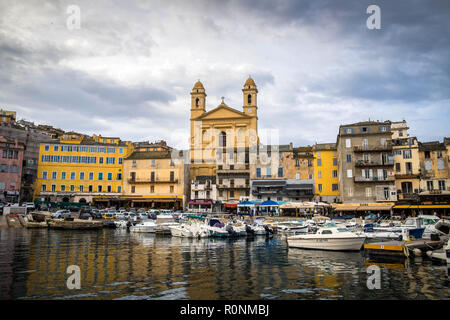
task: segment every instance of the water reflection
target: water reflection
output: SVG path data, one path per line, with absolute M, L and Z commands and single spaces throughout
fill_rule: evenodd
M 74 231 L 35 229 L 1 229 L 0 234 L 0 299 L 372 299 L 411 298 L 448 299 L 449 295 L 446 269 L 426 261 L 416 261 L 407 266 L 400 263 L 383 263 L 366 259 L 362 253 L 344 253 L 294 249 L 287 249 L 285 240 L 279 238 L 267 239 L 263 237 L 252 239 L 191 239 L 135 233 L 130 233 L 124 230 Z M 382 290 L 368 290 L 366 284 L 367 277 L 366 268 L 374 263 L 382 269 Z M 67 275 L 66 270 L 69 265 L 78 265 L 81 270 L 81 290 L 69 290 L 66 286 Z

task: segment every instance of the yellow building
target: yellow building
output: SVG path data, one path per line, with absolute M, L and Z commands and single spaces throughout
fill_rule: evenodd
M 0 122 L 9 123 L 15 122 L 16 120 L 16 112 L 14 111 L 9 111 L 1 109 L 0 110 Z
M 133 149 L 131 142 L 124 142 L 117 138 L 104 137 L 95 135 L 90 139 L 84 136 L 64 134 L 60 139 L 53 142 L 40 145 L 39 151 L 38 176 L 36 181 L 34 198 L 43 201 L 62 202 L 102 202 L 108 206 L 123 193 L 122 183 L 123 161 Z
M 316 189 L 316 195 L 320 198 L 316 200 L 330 202 L 335 202 L 339 197 L 339 183 L 337 151 L 335 143 L 325 143 L 323 144 L 317 144 L 313 146 L 314 164 L 314 177 Z
M 258 143 L 257 87 L 253 79 L 249 77 L 243 86 L 243 102 L 242 111 L 234 109 L 225 104 L 223 96 L 221 103 L 214 109 L 206 112 L 206 90 L 200 81 L 196 82 L 191 92 L 191 116 L 190 121 L 191 125 L 190 140 L 190 179 L 195 181 L 197 177 L 208 177 L 217 175 L 218 187 L 218 201 L 249 199 L 249 164 L 253 157 L 256 157 L 256 147 Z
M 189 166 L 184 163 L 182 151 L 177 151 L 176 157 L 172 157 L 172 152 L 166 150 L 162 151 L 136 151 L 124 160 L 124 174 L 123 178 L 124 194 L 121 199 L 130 203 L 132 207 L 158 208 L 173 209 L 177 210 L 185 208 L 185 203 L 189 190 Z

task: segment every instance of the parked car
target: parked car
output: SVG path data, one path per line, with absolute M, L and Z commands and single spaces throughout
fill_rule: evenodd
M 65 210 L 66 209 L 62 210 L 59 210 L 52 214 L 51 215 L 52 218 L 66 218 L 71 216 L 71 212 L 69 210 Z
M 137 221 L 137 217 L 138 218 L 136 213 L 132 212 L 130 212 L 128 216 L 128 220 L 131 221 Z
M 95 219 L 102 219 L 102 213 L 99 213 L 101 212 L 97 209 L 92 209 L 90 212 L 91 216 Z
M 104 214 L 103 212 L 102 219 L 106 219 L 110 220 L 115 219 L 115 217 L 113 213 L 105 212 Z
M 93 218 L 92 214 L 88 212 L 83 212 L 85 213 L 81 213 L 79 217 L 79 219 L 87 220 L 91 218 Z

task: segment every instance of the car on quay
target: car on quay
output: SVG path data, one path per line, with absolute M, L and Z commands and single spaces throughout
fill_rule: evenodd
M 92 209 L 90 212 L 91 216 L 95 219 L 102 219 L 102 213 L 100 213 L 100 210 L 96 209 Z
M 22 206 L 27 208 L 27 211 L 34 210 L 35 208 L 35 204 L 32 202 L 24 202 L 22 205 Z
M 57 219 L 62 219 L 71 217 L 71 212 L 69 210 L 63 209 L 64 210 L 59 210 L 51 214 L 51 217 Z
M 91 213 L 87 212 L 82 212 L 84 213 L 80 213 L 79 218 L 80 219 L 86 220 L 91 219 L 93 219 L 93 217 Z
M 105 212 L 104 214 L 103 212 L 102 219 L 111 220 L 115 219 L 115 215 L 114 214 L 109 212 Z

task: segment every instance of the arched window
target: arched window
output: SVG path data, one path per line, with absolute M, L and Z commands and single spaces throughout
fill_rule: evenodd
M 248 104 L 251 104 L 251 99 L 252 101 L 250 93 L 248 96 Z
M 200 99 L 198 98 L 196 98 L 196 102 L 195 103 L 197 108 L 199 105 Z
M 226 133 L 222 131 L 220 134 L 219 141 L 219 146 L 221 147 L 225 147 L 226 145 Z

